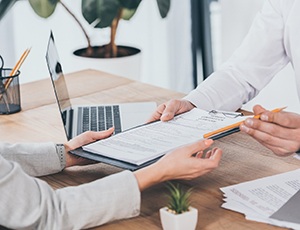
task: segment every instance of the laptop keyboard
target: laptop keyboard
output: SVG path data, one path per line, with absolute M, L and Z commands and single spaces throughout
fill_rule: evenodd
M 102 131 L 114 126 L 115 128 L 115 132 L 113 133 L 119 133 L 122 131 L 121 128 L 121 121 L 119 108 L 118 104 L 113 106 L 101 106 L 83 107 L 79 107 L 78 110 L 78 127 L 77 134 L 90 130 L 93 131 Z

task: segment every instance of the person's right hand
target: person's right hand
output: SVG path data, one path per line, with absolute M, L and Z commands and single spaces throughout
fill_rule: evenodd
M 211 171 L 217 167 L 221 158 L 222 154 L 222 150 L 218 148 L 214 148 L 210 150 L 205 153 L 204 151 L 212 145 L 213 140 L 210 139 L 206 140 L 201 140 L 185 146 L 176 149 L 167 154 L 159 160 L 153 164 L 139 170 L 134 173 L 137 179 L 140 190 L 142 190 L 155 184 L 169 180 L 178 179 L 184 179 L 189 180 L 198 177 Z
M 269 149 L 275 154 L 279 156 L 288 156 L 294 153 L 300 149 L 300 114 L 289 112 L 282 111 L 274 113 L 276 112 L 269 111 L 260 105 L 255 105 L 253 109 L 255 115 L 260 115 L 260 119 L 249 118 L 244 121 L 240 126 L 240 130 L 250 135 L 260 143 Z
M 195 107 L 192 103 L 186 100 L 180 99 L 182 100 L 175 99 L 173 99 L 169 101 L 158 106 L 155 112 L 153 113 L 148 121 L 148 122 L 152 122 L 157 120 L 166 121 L 173 119 L 175 115 L 183 113 L 189 111 Z

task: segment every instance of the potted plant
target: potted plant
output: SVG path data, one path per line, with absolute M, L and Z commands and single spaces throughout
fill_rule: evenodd
M 104 28 L 109 27 L 111 28 L 110 37 L 110 41 L 107 45 L 101 46 L 91 46 L 91 40 L 84 27 L 80 21 L 64 3 L 62 0 L 28 0 L 32 8 L 37 15 L 43 18 L 47 18 L 53 14 L 59 2 L 74 19 L 81 29 L 85 36 L 87 43 L 87 47 L 74 52 L 76 55 L 88 57 L 105 58 L 126 56 L 137 51 L 124 51 L 123 47 L 119 47 L 115 44 L 115 40 L 120 19 L 127 20 L 131 20 L 142 0 L 101 0 L 103 1 L 95 0 L 82 0 L 81 4 L 82 8 L 82 14 L 86 21 L 95 28 Z M 162 18 L 166 17 L 170 8 L 170 0 L 156 0 L 159 11 Z M 4 15 L 18 0 L 2 0 L 0 3 L 0 20 Z
M 57 4 L 60 4 L 74 19 L 81 29 L 86 39 L 86 47 L 78 49 L 73 52 L 75 56 L 72 61 L 74 65 L 86 68 L 93 68 L 103 70 L 115 74 L 128 77 L 135 79 L 139 78 L 139 71 L 141 55 L 140 56 L 141 50 L 135 47 L 116 45 L 115 40 L 120 19 L 130 20 L 134 15 L 142 0 L 81 0 L 81 9 L 84 19 L 91 25 L 96 28 L 110 28 L 110 41 L 108 44 L 96 45 L 91 45 L 91 40 L 82 23 L 70 9 L 64 4 L 63 0 L 29 0 L 30 5 L 36 14 L 43 18 L 47 18 L 52 15 L 56 8 Z M 162 18 L 166 17 L 170 8 L 170 0 L 156 0 L 159 11 Z M 0 4 L 4 6 L 2 12 L 0 11 L 0 19 L 11 7 L 17 0 L 1 0 Z
M 93 52 L 95 56 L 108 57 L 119 57 L 126 56 L 132 52 L 136 52 L 135 50 L 127 49 L 123 47 L 119 47 L 115 44 L 115 40 L 120 19 L 126 20 L 130 20 L 133 16 L 138 8 L 142 0 L 104 0 L 100 1 L 96 0 L 83 0 L 82 3 L 82 13 L 87 22 L 92 25 L 96 28 L 103 28 L 110 27 L 110 41 L 107 45 L 95 47 L 94 52 Z M 159 11 L 162 18 L 166 17 L 170 8 L 170 0 L 156 0 Z M 78 55 L 85 55 L 85 49 L 84 49 L 80 51 L 79 50 Z
M 110 27 L 110 41 L 108 44 L 92 45 L 90 37 L 79 18 L 65 5 L 63 0 L 28 0 L 32 8 L 36 14 L 43 18 L 47 18 L 53 14 L 58 4 L 60 4 L 71 16 L 79 26 L 86 39 L 86 47 L 78 49 L 73 52 L 74 56 L 72 62 L 76 66 L 80 68 L 90 68 L 97 69 L 112 73 L 117 75 L 129 77 L 136 80 L 139 79 L 140 71 L 140 66 L 141 52 L 139 48 L 124 46 L 114 44 L 120 19 L 129 20 L 132 18 L 139 6 L 142 0 L 81 0 L 81 9 L 84 19 L 95 28 L 103 28 Z M 170 0 L 156 0 L 161 17 L 166 17 L 170 7 Z M 0 20 L 4 15 L 12 6 L 12 5 L 19 0 L 0 0 Z
M 198 210 L 194 208 L 190 205 L 190 201 L 191 189 L 186 191 L 181 188 L 179 184 L 175 185 L 169 182 L 168 186 L 169 193 L 168 198 L 168 202 L 167 206 L 160 209 L 160 216 L 162 225 L 164 230 L 179 230 L 183 229 L 188 230 L 194 230 L 196 227 L 198 216 Z

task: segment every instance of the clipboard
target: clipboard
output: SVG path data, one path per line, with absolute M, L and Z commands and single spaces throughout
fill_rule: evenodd
M 92 153 L 84 150 L 81 147 L 74 150 L 70 151 L 70 153 L 76 156 L 81 157 L 102 163 L 103 163 L 120 168 L 127 170 L 134 171 L 143 168 L 152 164 L 159 160 L 162 156 L 146 162 L 146 163 L 139 165 L 132 164 L 124 161 L 118 160 L 104 156 Z M 239 128 L 235 128 L 233 129 L 216 135 L 212 137 L 211 138 L 211 139 L 216 140 L 234 133 L 239 132 Z
M 118 160 L 104 156 L 92 153 L 84 150 L 80 147 L 80 148 L 70 151 L 70 153 L 76 156 L 82 157 L 91 160 L 96 161 L 100 163 L 104 163 L 109 165 L 124 169 L 126 170 L 135 171 L 142 168 L 152 164 L 161 158 L 162 156 L 155 159 L 149 161 L 143 164 L 139 165 L 132 164 L 124 161 Z

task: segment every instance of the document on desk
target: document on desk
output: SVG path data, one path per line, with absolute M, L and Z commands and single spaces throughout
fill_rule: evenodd
M 299 213 L 300 199 L 299 193 L 300 187 L 300 169 L 292 171 L 243 183 L 222 188 L 221 190 L 224 194 L 224 200 L 225 202 L 222 206 L 223 208 L 243 213 L 248 220 L 258 221 L 282 227 L 285 227 L 295 229 L 300 229 L 300 217 Z M 298 206 L 297 210 L 294 209 Z
M 203 134 L 237 122 L 245 119 L 245 117 L 228 117 L 221 113 L 211 113 L 207 111 L 196 108 L 188 112 L 177 116 L 172 120 L 167 122 L 162 122 L 160 121 L 140 126 L 115 135 L 109 138 L 87 145 L 82 148 L 86 151 L 137 165 L 140 165 L 151 160 L 158 158 L 171 150 L 183 145 L 190 143 L 203 138 Z

